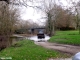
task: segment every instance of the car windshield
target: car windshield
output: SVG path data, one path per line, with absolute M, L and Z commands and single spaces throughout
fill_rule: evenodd
M 44 31 L 39 31 L 39 34 L 42 34 L 43 32 Z

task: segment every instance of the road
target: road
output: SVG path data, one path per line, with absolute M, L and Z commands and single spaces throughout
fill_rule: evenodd
M 68 53 L 73 55 L 79 52 L 80 52 L 80 46 L 76 46 L 63 44 L 52 43 L 48 42 L 35 42 L 36 45 L 39 45 L 44 47 L 47 48 L 60 51 L 61 52 Z
M 65 53 L 71 54 L 73 57 L 76 53 L 80 52 L 80 46 L 76 46 L 63 44 L 52 43 L 48 42 L 33 42 L 37 45 L 38 45 L 42 46 L 46 48 L 55 50 Z M 55 59 L 51 58 L 48 60 L 72 60 L 72 56 L 71 58 L 59 58 Z

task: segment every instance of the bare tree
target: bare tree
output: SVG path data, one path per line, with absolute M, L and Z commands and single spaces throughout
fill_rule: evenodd
M 54 35 L 55 33 L 55 27 L 57 23 L 59 25 L 57 26 L 62 26 L 70 28 L 68 27 L 72 27 L 76 28 L 72 25 L 75 24 L 73 20 L 75 15 L 73 14 L 72 9 L 72 8 L 68 6 L 67 5 L 65 9 L 63 6 L 56 4 L 56 1 L 54 0 L 49 0 L 49 1 L 46 5 L 46 0 L 44 5 L 45 9 L 45 12 L 47 16 L 46 26 L 47 28 L 46 29 L 48 34 L 49 32 L 50 36 Z M 58 0 L 58 2 L 59 2 L 59 1 Z
M 4 32 L 4 34 L 8 35 L 13 33 L 14 28 L 16 23 L 18 19 L 17 16 L 18 18 L 16 11 L 17 10 L 9 10 L 9 7 L 7 6 L 3 6 L 1 9 L 1 21 L 2 25 L 1 23 L 1 29 L 2 29 L 4 30 L 0 30 Z M 5 31 L 6 30 L 8 31 Z
M 56 27 L 59 29 L 63 27 L 66 28 L 65 30 L 68 28 L 74 28 L 75 30 L 75 23 L 73 19 L 74 19 L 75 15 L 73 14 L 72 13 L 69 9 L 65 9 L 59 6 L 58 5 L 56 9 L 57 13 L 57 14 L 56 18 L 57 16 L 56 23 Z
M 71 7 L 73 11 L 74 9 L 74 12 L 72 13 L 74 13 L 76 17 L 75 18 L 76 25 L 76 29 L 79 29 L 79 35 L 80 33 L 80 23 L 79 25 L 80 21 L 80 17 L 79 19 L 80 15 L 80 1 L 78 0 L 77 1 L 76 3 L 74 0 L 69 1 L 71 2 L 72 6 Z
M 10 43 L 8 43 L 9 41 L 10 36 L 14 33 L 15 27 L 16 24 L 18 20 L 18 16 L 20 15 L 17 14 L 17 10 L 15 9 L 11 9 L 13 10 L 9 9 L 8 3 L 7 5 L 5 2 L 0 2 L 0 42 L 3 44 L 0 44 L 0 48 L 1 47 L 5 46 L 5 47 L 10 45 Z M 5 44 L 6 45 L 4 45 L 4 44 Z M 3 45 L 3 46 L 2 46 L 2 45 Z
M 44 11 L 47 17 L 46 24 L 46 33 L 50 35 L 51 36 L 55 34 L 55 26 L 56 14 L 56 7 L 55 0 L 47 0 L 49 1 L 44 0 Z
M 77 27 L 79 30 L 79 35 L 80 33 L 80 0 L 75 7 L 75 5 L 74 4 L 76 15 L 76 21 Z

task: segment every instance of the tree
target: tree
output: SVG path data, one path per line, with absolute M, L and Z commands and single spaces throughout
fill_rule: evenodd
M 79 30 L 79 35 L 80 33 L 80 0 L 75 7 L 74 5 L 75 9 L 75 10 L 77 14 L 76 15 L 76 19 L 77 27 Z
M 48 4 L 47 8 L 45 8 L 46 12 L 45 12 L 47 16 L 46 26 L 47 28 L 46 29 L 48 34 L 49 32 L 50 36 L 54 35 L 55 31 L 55 27 L 62 28 L 60 27 L 65 27 L 66 29 L 64 30 L 69 29 L 75 29 L 75 24 L 74 19 L 75 15 L 73 14 L 72 9 L 67 6 L 65 10 L 65 8 L 62 7 L 64 6 L 61 6 L 55 3 L 55 1 L 50 0 L 49 2 L 49 6 Z M 48 3 L 45 5 L 46 6 Z
M 55 34 L 55 23 L 56 16 L 55 12 L 56 14 L 55 9 L 52 8 L 56 8 L 55 0 L 54 1 L 50 0 L 47 1 L 45 0 L 42 2 L 44 3 L 44 7 L 43 11 L 45 12 L 47 18 L 46 23 L 46 33 L 50 35 L 48 36 L 51 36 Z M 53 11 L 52 12 L 52 10 L 53 10 Z
M 79 35 L 80 33 L 80 17 L 79 19 L 80 15 L 80 1 L 79 0 L 76 2 L 72 0 L 70 1 L 72 5 L 71 7 L 73 11 L 74 9 L 74 12 L 73 12 L 75 15 L 76 29 L 79 29 Z
M 13 10 L 9 9 L 8 3 L 7 5 L 5 2 L 0 2 L 0 47 L 4 47 L 5 45 L 5 47 L 10 45 L 9 40 L 10 36 L 14 33 L 15 27 L 18 20 L 18 16 L 20 15 L 17 14 L 17 10 L 15 9 L 11 9 Z
M 4 1 L 9 4 L 9 0 L 0 0 L 0 1 Z
M 75 15 L 73 14 L 72 14 L 71 10 L 67 9 L 63 9 L 63 8 L 59 6 L 58 5 L 56 9 L 57 13 L 56 26 L 58 29 L 63 28 L 64 29 L 65 27 L 65 30 L 68 29 L 74 28 L 75 30 L 75 24 L 74 19 Z
M 1 10 L 1 14 L 0 17 L 1 15 L 0 20 L 0 24 L 1 22 L 0 27 L 0 33 L 1 31 L 0 35 L 9 35 L 13 34 L 15 25 L 18 20 L 18 15 L 17 17 L 18 13 L 17 15 L 15 8 L 14 10 L 9 10 L 9 9 L 8 5 L 4 6 L 6 5 L 2 6 L 0 12 Z

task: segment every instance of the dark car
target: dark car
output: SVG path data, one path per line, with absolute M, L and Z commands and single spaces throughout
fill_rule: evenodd
M 39 31 L 39 33 L 37 35 L 38 39 L 46 38 L 45 37 L 45 33 L 44 35 L 43 31 Z

